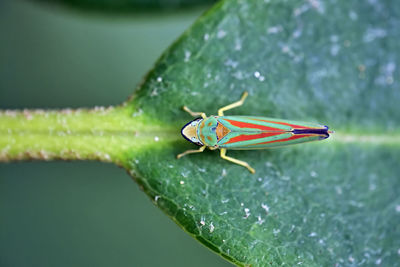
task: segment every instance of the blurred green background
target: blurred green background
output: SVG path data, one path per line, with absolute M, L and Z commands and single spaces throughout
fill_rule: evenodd
M 94 162 L 30 162 L 20 163 L 0 164 L 0 266 L 216 266 L 232 266 L 221 258 L 204 247 L 185 233 L 156 207 L 123 170 L 113 165 Z M 205 10 L 207 6 L 171 11 L 150 11 L 119 15 L 108 15 L 92 12 L 88 12 L 25 1 L 1 0 L 0 8 L 0 109 L 86 107 L 117 104 L 126 99 L 163 51 Z

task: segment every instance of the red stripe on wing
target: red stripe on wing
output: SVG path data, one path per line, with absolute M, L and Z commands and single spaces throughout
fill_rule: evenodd
M 283 122 L 270 121 L 266 120 L 252 118 L 248 118 L 252 120 L 253 120 L 266 122 L 271 123 L 283 125 L 289 126 L 296 129 L 300 129 L 313 128 L 313 127 L 302 126 L 293 124 L 291 124 Z
M 275 140 L 266 142 L 264 142 L 256 144 L 251 144 L 254 145 L 259 145 L 272 143 L 279 142 L 284 142 L 293 140 L 301 138 L 314 136 L 316 135 L 310 134 L 297 134 L 295 135 L 294 135 L 288 138 L 279 140 Z
M 234 126 L 241 128 L 250 128 L 269 131 L 283 131 L 282 129 L 270 127 L 262 125 L 255 124 L 243 122 L 233 120 L 225 119 L 227 121 Z
M 266 132 L 258 134 L 248 135 L 241 135 L 231 138 L 228 142 L 224 143 L 227 144 L 244 141 L 251 140 L 268 137 L 276 135 L 279 135 L 286 132 L 282 131 L 284 132 L 277 132 L 279 133 L 273 132 Z

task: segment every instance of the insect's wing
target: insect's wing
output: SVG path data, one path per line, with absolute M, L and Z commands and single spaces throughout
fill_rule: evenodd
M 267 118 L 263 117 L 239 116 L 223 116 L 218 118 L 218 122 L 230 131 L 218 141 L 218 145 L 223 148 L 234 149 L 260 149 L 278 146 L 281 146 L 317 140 L 328 138 L 327 127 L 322 125 L 317 124 Z

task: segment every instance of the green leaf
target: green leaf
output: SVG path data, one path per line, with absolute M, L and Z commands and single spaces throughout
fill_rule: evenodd
M 400 179 L 400 148 L 399 124 L 400 120 L 399 52 L 400 48 L 400 6 L 393 1 L 346 1 L 334 2 L 305 1 L 223 1 L 198 20 L 161 58 L 128 105 L 136 112 L 159 120 L 175 131 L 178 138 L 180 127 L 192 118 L 180 108 L 187 104 L 192 110 L 215 114 L 218 108 L 238 100 L 244 89 L 251 94 L 243 106 L 225 113 L 237 115 L 260 115 L 280 118 L 324 123 L 337 131 L 328 141 L 263 151 L 241 151 L 227 152 L 231 156 L 249 162 L 258 172 L 253 176 L 244 168 L 220 159 L 217 152 L 209 151 L 175 160 L 176 154 L 194 147 L 182 138 L 159 139 L 152 148 L 144 150 L 133 158 L 127 152 L 125 165 L 155 203 L 191 235 L 211 249 L 238 265 L 264 266 L 269 265 L 294 265 L 315 266 L 373 264 L 395 265 L 399 258 L 400 238 Z M 154 137 L 162 133 L 154 132 Z
M 398 262 L 400 245 L 400 200 L 399 196 L 400 120 L 399 50 L 400 46 L 400 6 L 394 1 L 343 1 L 339 2 L 232 0 L 219 3 L 202 17 L 164 54 L 131 99 L 122 106 L 106 110 L 50 112 L 0 113 L 0 160 L 35 158 L 97 159 L 117 163 L 125 168 L 159 207 L 191 235 L 209 248 L 237 265 L 265 266 L 301 264 L 305 266 L 381 265 L 392 266 Z M 228 155 L 248 162 L 257 172 L 253 176 L 244 168 L 221 159 L 216 151 L 208 151 L 176 160 L 176 154 L 195 147 L 180 137 L 180 128 L 192 118 L 180 109 L 185 104 L 193 110 L 215 115 L 217 109 L 237 100 L 245 89 L 250 94 L 244 105 L 225 114 L 255 115 L 323 123 L 337 131 L 326 141 L 263 151 L 228 151 Z M 21 154 L 24 148 L 35 141 L 38 145 Z

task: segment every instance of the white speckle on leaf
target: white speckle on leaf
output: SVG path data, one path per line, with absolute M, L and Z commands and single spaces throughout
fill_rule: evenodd
M 153 97 L 158 95 L 158 93 L 157 88 L 154 88 L 151 93 L 150 96 Z
M 240 63 L 231 59 L 227 59 L 224 64 L 226 66 L 233 67 L 231 68 L 236 68 L 238 65 Z
M 261 225 L 265 222 L 264 218 L 263 220 L 259 214 L 257 217 L 257 224 Z
M 223 167 L 221 176 L 224 177 L 228 174 L 227 173 L 226 168 L 225 170 Z
M 270 34 L 276 34 L 282 31 L 283 29 L 281 25 L 276 25 L 278 26 L 274 26 L 267 29 L 267 32 Z
M 206 170 L 205 168 L 198 168 L 198 171 L 203 173 L 207 171 Z
M 356 12 L 352 11 L 350 11 L 349 14 L 350 19 L 354 21 L 358 19 L 358 16 Z
M 159 141 L 159 137 L 157 136 L 155 136 L 154 139 L 157 143 Z
M 208 191 L 207 187 L 206 189 L 202 189 L 201 191 L 203 195 L 207 195 Z
M 309 235 L 309 237 L 313 237 L 317 236 L 317 233 L 313 232 L 312 231 Z
M 245 215 L 244 218 L 247 219 L 250 215 L 250 209 L 248 208 L 244 208 Z
M 223 30 L 222 29 L 218 31 L 217 34 L 217 38 L 221 39 L 221 38 L 225 37 L 227 33 Z
M 273 233 L 275 236 L 280 233 L 281 230 L 279 229 L 275 229 L 274 227 L 273 232 Z
M 185 50 L 184 55 L 184 62 L 188 62 L 189 61 L 191 56 L 191 52 L 187 50 Z
M 200 94 L 199 93 L 195 91 L 194 91 L 190 93 L 192 96 L 196 96 Z
M 137 164 L 139 164 L 139 160 L 136 159 L 135 162 Z
M 210 233 L 212 233 L 213 232 L 215 228 L 212 222 L 210 224 Z
M 281 49 L 282 52 L 286 54 L 290 53 L 290 51 L 291 51 L 289 46 L 287 45 L 283 45 Z
M 380 258 L 376 260 L 375 263 L 376 265 L 380 265 L 382 263 L 382 259 Z
M 263 203 L 262 202 L 261 207 L 265 210 L 266 214 L 268 214 L 270 209 L 268 205 Z
M 154 198 L 155 202 L 157 202 L 160 197 L 161 196 L 156 195 Z
M 376 78 L 375 83 L 381 85 L 386 85 L 384 84 L 390 85 L 394 82 L 394 78 L 393 74 L 396 68 L 396 64 L 392 61 L 387 63 L 380 68 L 380 71 L 381 75 Z
M 363 37 L 363 41 L 368 43 L 373 41 L 376 39 L 383 38 L 387 36 L 387 32 L 385 29 L 381 28 L 368 28 L 366 32 Z
M 377 187 L 376 184 L 372 183 L 370 183 L 369 186 L 369 190 L 371 191 L 375 191 Z
M 386 73 L 392 75 L 396 68 L 396 63 L 394 62 L 389 62 L 385 65 L 384 70 Z
M 314 178 L 318 176 L 318 175 L 315 171 L 311 171 L 310 174 L 310 176 Z
M 339 186 L 335 186 L 335 190 L 338 195 L 340 195 L 344 192 L 342 192 L 342 188 Z
M 182 180 L 180 182 L 181 185 L 184 185 L 185 182 Z
M 229 202 L 229 199 L 225 199 L 221 200 L 222 203 L 226 203 Z
M 254 73 L 254 77 L 256 78 L 260 81 L 264 81 L 265 79 L 265 77 L 261 75 L 262 74 L 258 71 L 257 71 L 255 72 Z
M 240 51 L 242 47 L 242 45 L 240 39 L 236 39 L 235 42 L 235 47 L 233 48 L 237 51 Z
M 225 211 L 219 214 L 220 215 L 225 215 L 229 212 Z
M 300 29 L 298 29 L 294 31 L 292 35 L 295 39 L 300 37 L 302 34 L 302 30 Z
M 337 54 L 338 54 L 340 50 L 340 46 L 337 44 L 333 44 L 330 49 L 330 52 L 332 56 L 337 56 Z
M 355 260 L 352 256 L 351 254 L 348 259 L 349 262 L 353 263 Z
M 162 82 L 162 77 L 157 77 L 157 82 L 160 82 L 158 83 Z
M 240 206 L 243 207 L 244 205 L 244 203 L 240 203 Z
M 395 209 L 396 211 L 396 212 L 400 213 L 400 205 L 396 205 Z
M 208 41 L 209 37 L 210 37 L 208 33 L 204 34 L 204 37 L 203 37 L 205 41 Z
M 201 217 L 200 224 L 202 226 L 206 225 L 205 224 L 205 218 L 203 217 Z

